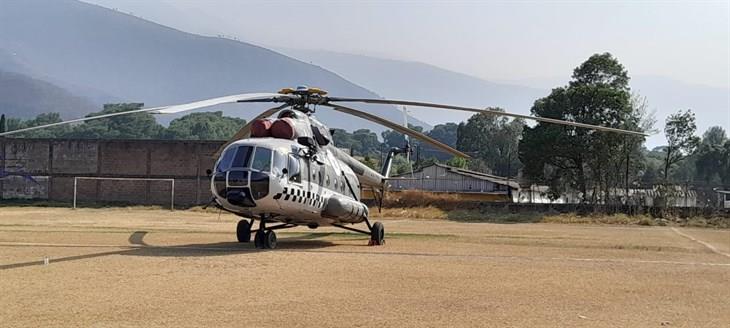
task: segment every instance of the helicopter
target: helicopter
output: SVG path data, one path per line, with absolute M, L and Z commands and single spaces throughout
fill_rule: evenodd
M 325 226 L 331 226 L 370 236 L 368 245 L 383 245 L 385 241 L 385 229 L 381 222 L 370 223 L 368 206 L 362 201 L 362 190 L 370 189 L 381 204 L 386 191 L 394 156 L 409 153 L 409 146 L 389 149 L 380 171 L 370 168 L 334 145 L 332 132 L 314 116 L 317 107 L 324 107 L 380 124 L 454 156 L 466 158 L 470 156 L 424 134 L 377 116 L 342 104 L 347 103 L 362 103 L 415 106 L 498 115 L 610 132 L 646 136 L 641 132 L 542 117 L 536 117 L 493 110 L 401 100 L 332 97 L 323 89 L 301 86 L 294 88 L 285 88 L 276 93 L 248 93 L 215 98 L 177 105 L 139 109 L 87 117 L 0 133 L 2 136 L 55 126 L 136 113 L 172 114 L 230 103 L 273 103 L 278 105 L 264 111 L 246 124 L 213 155 L 217 158 L 213 168 L 207 169 L 213 198 L 210 204 L 241 217 L 235 230 L 238 242 L 250 242 L 253 234 L 256 249 L 274 249 L 277 245 L 276 230 L 305 226 L 314 229 Z M 351 226 L 365 222 L 366 229 Z M 258 228 L 254 229 L 255 220 L 259 222 Z

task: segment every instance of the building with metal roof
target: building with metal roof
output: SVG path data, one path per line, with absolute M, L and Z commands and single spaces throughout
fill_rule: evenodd
M 393 177 L 389 182 L 390 191 L 415 190 L 448 193 L 457 193 L 466 196 L 472 196 L 476 199 L 491 201 L 500 201 L 513 202 L 520 188 L 519 184 L 515 181 L 507 178 L 470 170 L 448 166 L 443 164 L 436 163 L 423 167 L 411 173 L 400 174 Z

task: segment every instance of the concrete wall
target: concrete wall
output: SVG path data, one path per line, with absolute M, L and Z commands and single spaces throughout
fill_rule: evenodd
M 24 139 L 0 138 L 0 193 L 2 199 L 36 199 L 67 202 L 72 201 L 74 177 L 156 178 L 175 179 L 175 205 L 185 206 L 206 203 L 212 198 L 209 188 L 209 181 L 205 171 L 213 166 L 215 159 L 211 155 L 224 143 L 220 141 L 184 141 L 138 140 Z M 78 180 L 77 195 L 79 202 L 118 202 L 138 204 L 170 205 L 170 183 L 158 181 L 140 181 Z

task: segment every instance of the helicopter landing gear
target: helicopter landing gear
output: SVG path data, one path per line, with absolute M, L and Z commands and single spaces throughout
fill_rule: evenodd
M 277 245 L 277 238 L 275 232 L 271 230 L 266 231 L 260 230 L 256 232 L 254 242 L 256 248 L 263 249 L 275 249 Z
M 277 225 L 266 229 L 265 218 L 260 221 L 259 229 L 255 230 L 254 243 L 256 248 L 263 249 L 275 249 L 277 245 L 277 238 L 276 234 L 274 230 L 294 227 L 297 225 L 291 224 L 285 224 Z
M 251 224 L 249 221 L 245 220 L 240 220 L 237 225 L 236 233 L 238 241 L 244 243 L 250 242 L 251 236 Z
M 371 238 L 368 245 L 373 246 L 382 245 L 385 243 L 384 236 L 384 227 L 382 223 L 380 222 L 376 222 L 372 225 L 371 230 Z
M 377 246 L 385 244 L 384 234 L 384 227 L 382 223 L 376 221 L 372 226 L 366 218 L 364 222 L 368 225 L 369 231 L 353 228 L 339 224 L 331 224 L 334 226 L 343 229 L 359 233 L 365 234 L 371 236 L 367 246 Z

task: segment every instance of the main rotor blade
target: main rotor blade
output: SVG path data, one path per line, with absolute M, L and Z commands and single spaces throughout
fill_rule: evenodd
M 233 142 L 250 136 L 251 127 L 254 121 L 270 116 L 282 109 L 289 106 L 289 103 L 266 110 L 251 120 L 246 124 L 230 139 L 215 152 L 213 156 L 214 159 L 217 159 L 225 148 Z
M 137 113 L 154 112 L 168 107 L 153 107 L 155 108 L 150 108 L 134 110 L 105 114 L 89 117 L 75 119 L 59 122 L 36 126 L 0 133 L 0 136 L 4 136 L 9 135 L 40 129 L 56 126 L 87 121 L 92 120 L 111 117 L 132 114 Z
M 156 114 L 166 114 L 177 113 L 201 108 L 230 103 L 245 102 L 283 102 L 294 98 L 293 96 L 274 93 L 250 93 L 244 94 L 226 96 L 177 105 L 167 107 L 154 112 Z
M 472 157 L 455 149 L 422 133 L 405 127 L 380 117 L 368 113 L 363 111 L 339 105 L 337 104 L 327 103 L 323 105 L 330 107 L 334 110 L 345 113 L 371 121 L 380 124 L 411 137 L 419 139 L 429 144 L 434 147 L 452 155 L 467 158 L 467 159 Z
M 439 104 L 422 102 L 382 99 L 350 98 L 343 98 L 331 97 L 327 99 L 331 102 L 357 102 L 379 104 L 387 104 L 426 107 L 444 109 L 481 113 L 486 113 L 496 115 L 505 116 L 556 124 L 566 125 L 596 130 L 643 136 L 649 136 L 645 132 L 634 131 L 588 124 L 568 121 L 556 119 L 504 112 L 493 110 Z
M 122 112 L 111 113 L 59 122 L 0 133 L 0 136 L 4 136 L 24 132 L 56 126 L 86 121 L 117 116 L 139 113 L 149 112 L 153 114 L 169 114 L 176 113 L 198 109 L 227 103 L 248 102 L 285 102 L 296 98 L 296 96 L 290 95 L 286 95 L 275 93 L 250 93 L 220 97 L 183 104 L 159 107 L 141 109 Z

